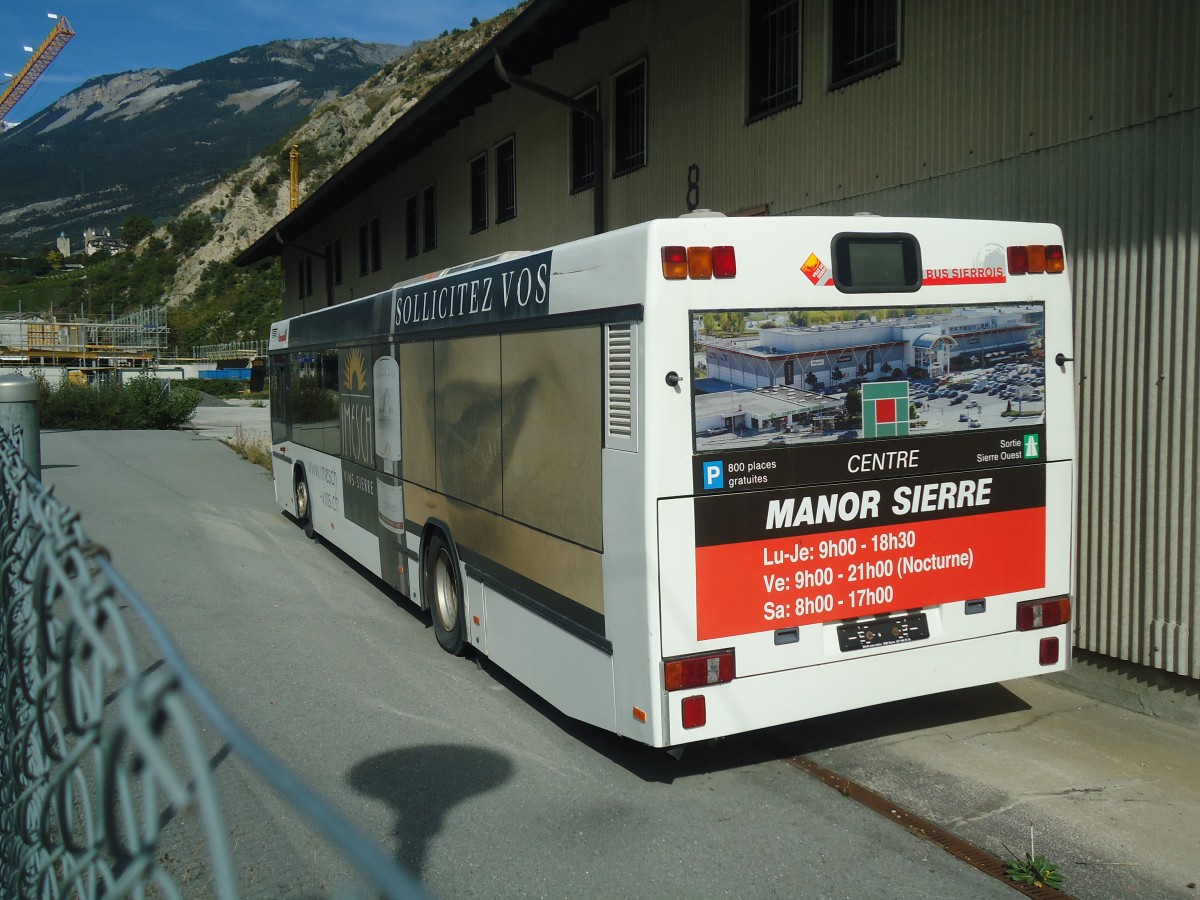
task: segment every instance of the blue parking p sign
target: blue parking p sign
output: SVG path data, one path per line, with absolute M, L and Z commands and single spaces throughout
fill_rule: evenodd
M 720 489 L 724 488 L 724 466 L 723 461 L 710 461 L 703 464 L 703 485 L 705 490 Z

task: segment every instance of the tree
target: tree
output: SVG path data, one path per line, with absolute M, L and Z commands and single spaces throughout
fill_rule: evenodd
M 838 382 L 844 378 L 844 374 L 839 367 L 835 366 L 831 373 L 831 378 L 835 383 Z
M 716 314 L 712 313 L 704 313 L 702 317 L 703 329 L 708 335 L 715 335 L 719 328 L 719 323 Z
M 846 414 L 852 418 L 862 415 L 862 400 L 860 391 L 853 387 L 848 390 L 845 401 Z
M 470 28 L 477 28 L 480 24 L 480 20 L 476 17 L 472 17 L 470 24 Z
M 818 379 L 812 371 L 809 371 L 804 378 L 805 383 L 809 385 L 811 389 L 816 389 L 818 383 Z
M 121 238 L 124 243 L 131 247 L 137 244 L 153 231 L 153 223 L 147 217 L 138 215 L 130 215 L 124 222 L 121 229 Z

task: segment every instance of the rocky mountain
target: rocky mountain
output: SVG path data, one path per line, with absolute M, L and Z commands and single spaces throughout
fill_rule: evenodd
M 85 227 L 110 228 L 115 235 L 126 217 L 134 213 L 154 220 L 178 215 L 182 207 L 235 168 L 296 127 L 319 107 L 343 96 L 413 48 L 340 39 L 309 39 L 254 46 L 179 70 L 147 69 L 93 79 L 19 126 L 0 133 L 0 249 L 29 253 L 51 242 L 63 231 L 78 247 Z
M 448 31 L 384 65 L 380 70 L 345 96 L 318 106 L 301 124 L 265 152 L 254 157 L 230 175 L 218 182 L 185 208 L 183 215 L 203 218 L 213 224 L 212 237 L 181 260 L 168 300 L 172 306 L 190 299 L 209 267 L 232 259 L 289 212 L 289 148 L 296 143 L 300 152 L 300 196 L 302 200 L 400 118 L 435 84 L 457 68 L 511 22 L 521 9 L 521 4 L 483 23 L 473 22 L 471 28 Z

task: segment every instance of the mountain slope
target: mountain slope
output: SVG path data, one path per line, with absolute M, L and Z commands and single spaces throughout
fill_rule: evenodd
M 288 150 L 294 142 L 300 147 L 301 201 L 400 118 L 434 85 L 453 71 L 514 20 L 523 3 L 483 23 L 445 34 L 384 65 L 377 73 L 345 96 L 321 105 L 291 133 L 215 185 L 187 207 L 183 215 L 199 216 L 214 224 L 212 237 L 181 261 L 168 302 L 174 305 L 191 298 L 208 264 L 229 261 L 289 213 Z
M 408 49 L 341 39 L 313 39 L 262 44 L 176 71 L 152 69 L 93 79 L 26 122 L 0 135 L 0 248 L 30 251 L 66 233 L 77 247 L 84 227 L 107 227 L 116 232 L 127 215 L 138 214 L 152 219 L 176 215 L 189 199 L 308 116 L 315 107 L 343 95 Z

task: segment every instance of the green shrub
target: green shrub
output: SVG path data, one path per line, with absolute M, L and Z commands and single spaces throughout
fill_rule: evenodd
M 213 397 L 224 399 L 224 398 L 245 396 L 250 383 L 246 380 L 228 379 L 210 379 L 188 378 L 174 382 L 174 386 L 193 389 Z
M 44 388 L 39 417 L 42 428 L 109 429 L 167 429 L 180 427 L 191 420 L 201 400 L 198 392 L 189 388 L 175 388 L 150 376 L 140 376 L 125 384 L 115 381 L 84 385 L 65 381 L 57 387 Z

